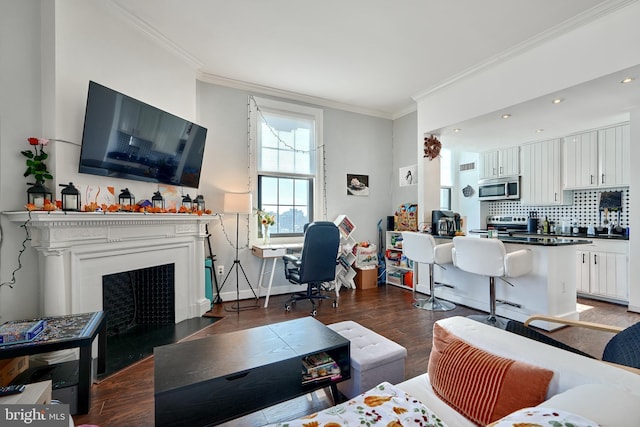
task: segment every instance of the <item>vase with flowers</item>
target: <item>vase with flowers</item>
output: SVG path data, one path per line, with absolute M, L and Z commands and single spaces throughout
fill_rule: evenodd
M 268 213 L 261 210 L 259 210 L 258 213 L 259 218 L 262 228 L 263 244 L 268 244 L 270 240 L 270 236 L 269 227 L 275 224 L 275 214 Z
M 31 186 L 28 191 L 28 204 L 37 208 L 45 208 L 47 204 L 55 205 L 52 199 L 52 193 L 45 185 L 45 180 L 54 178 L 47 169 L 45 162 L 49 155 L 44 151 L 44 147 L 48 145 L 49 139 L 41 138 L 29 137 L 27 141 L 34 151 L 28 150 L 21 151 L 21 154 L 26 157 L 26 169 L 24 173 L 24 177 L 33 176 L 36 183 L 29 183 Z

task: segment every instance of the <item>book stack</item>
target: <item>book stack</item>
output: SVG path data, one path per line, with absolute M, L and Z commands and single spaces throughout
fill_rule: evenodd
M 332 381 L 342 378 L 341 371 L 337 363 L 325 352 L 321 352 L 306 357 L 302 359 L 302 384 L 306 384 L 326 380 L 332 380 Z
M 40 319 L 42 320 L 10 321 L 0 325 L 0 345 L 4 345 L 22 343 L 31 341 L 39 335 L 45 328 L 47 323 L 46 320 Z

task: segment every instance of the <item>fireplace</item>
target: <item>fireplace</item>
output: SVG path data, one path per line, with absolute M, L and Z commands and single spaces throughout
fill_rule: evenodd
M 103 277 L 116 274 L 172 264 L 174 279 L 172 296 L 174 308 L 173 322 L 178 323 L 184 320 L 200 316 L 210 308 L 210 301 L 205 298 L 204 251 L 205 225 L 214 219 L 212 215 L 176 214 L 55 212 L 24 212 L 4 213 L 11 221 L 22 224 L 26 222 L 31 234 L 31 244 L 38 252 L 40 276 L 41 311 L 43 315 L 63 315 L 103 310 Z
M 102 278 L 103 309 L 107 314 L 107 336 L 113 336 L 125 333 L 140 325 L 151 326 L 161 326 L 175 323 L 175 313 L 174 264 L 167 264 L 107 275 Z

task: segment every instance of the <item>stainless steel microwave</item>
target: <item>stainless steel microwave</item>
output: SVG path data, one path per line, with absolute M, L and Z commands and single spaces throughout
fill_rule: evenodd
M 515 200 L 520 199 L 520 180 L 518 176 L 513 177 L 508 177 L 493 179 L 488 179 L 479 181 L 478 192 L 478 198 L 482 201 L 505 200 Z

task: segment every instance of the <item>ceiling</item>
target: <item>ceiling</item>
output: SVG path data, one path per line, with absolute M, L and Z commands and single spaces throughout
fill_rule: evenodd
M 400 0 L 268 0 L 112 0 L 137 26 L 194 64 L 205 80 L 250 87 L 303 97 L 320 104 L 394 119 L 416 108 L 414 98 L 525 49 L 532 44 L 569 30 L 598 17 L 629 0 Z M 489 140 L 497 144 L 494 132 L 498 130 L 505 136 L 505 122 L 519 130 L 519 137 L 511 136 L 510 143 L 541 138 L 522 134 L 540 128 L 551 128 L 552 115 L 538 124 L 535 114 L 545 118 L 547 99 L 511 108 L 512 119 L 500 122 L 492 116 L 454 125 L 464 130 L 452 136 L 460 146 L 482 144 Z M 589 86 L 567 89 L 562 95 L 568 101 L 555 106 L 555 121 L 559 111 L 584 104 Z M 630 102 L 639 103 L 637 93 L 634 100 L 612 99 L 609 111 L 612 115 Z M 440 131 L 453 135 L 451 127 Z M 584 111 L 578 111 L 578 117 L 584 117 Z

